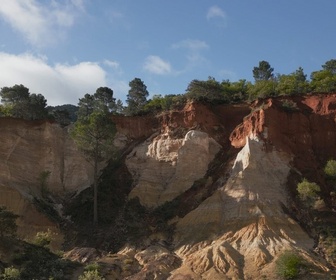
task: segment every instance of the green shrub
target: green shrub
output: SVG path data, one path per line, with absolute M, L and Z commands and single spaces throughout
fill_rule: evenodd
M 95 271 L 95 270 L 99 272 L 101 268 L 99 264 L 96 262 L 92 263 L 91 263 L 85 266 L 84 270 L 87 271 Z
M 48 248 L 53 239 L 53 234 L 49 228 L 48 231 L 44 232 L 37 232 L 36 237 L 35 235 L 34 241 L 33 243 L 38 246 Z
M 20 278 L 20 271 L 12 266 L 11 267 L 5 268 L 4 272 L 0 277 L 0 279 L 5 280 L 19 280 Z
M 105 278 L 104 278 L 99 274 L 98 270 L 88 270 L 90 271 L 85 271 L 82 276 L 81 274 L 78 279 L 79 280 L 105 280 Z
M 283 279 L 295 279 L 298 277 L 300 268 L 303 265 L 302 258 L 296 254 L 290 251 L 285 251 L 278 259 L 276 262 L 276 271 L 279 277 Z
M 309 205 L 311 205 L 317 200 L 318 196 L 318 194 L 316 194 L 320 191 L 320 187 L 317 184 L 313 182 L 309 182 L 307 179 L 303 179 L 303 181 L 297 185 L 297 190 L 299 194 L 301 200 Z
M 332 159 L 328 161 L 324 169 L 325 174 L 329 177 L 334 178 L 336 178 L 336 160 L 332 160 Z

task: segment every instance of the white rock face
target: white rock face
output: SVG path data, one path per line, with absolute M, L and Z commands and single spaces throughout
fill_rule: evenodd
M 176 226 L 175 237 L 176 252 L 183 260 L 183 265 L 172 274 L 177 275 L 191 275 L 207 279 L 245 279 L 244 271 L 249 271 L 249 277 L 261 277 L 262 273 L 272 274 L 274 267 L 269 265 L 284 249 L 292 249 L 300 251 L 304 255 L 308 256 L 307 252 L 313 248 L 313 241 L 300 226 L 283 211 L 283 207 L 287 205 L 287 196 L 285 186 L 290 167 L 290 157 L 275 150 L 266 152 L 263 142 L 255 138 L 246 140 L 246 145 L 239 153 L 234 164 L 231 175 L 227 182 L 202 204 L 179 221 Z
M 216 141 L 203 132 L 192 130 L 187 133 L 183 139 L 173 139 L 168 134 L 160 135 L 148 140 L 134 149 L 130 154 L 126 160 L 127 166 L 135 181 L 135 186 L 130 194 L 130 198 L 139 197 L 141 203 L 148 207 L 155 207 L 160 205 L 167 201 L 170 201 L 191 187 L 195 181 L 203 177 L 207 171 L 209 163 L 213 160 L 215 156 L 221 147 Z

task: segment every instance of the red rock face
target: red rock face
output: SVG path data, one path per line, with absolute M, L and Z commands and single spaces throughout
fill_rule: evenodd
M 206 132 L 219 143 L 224 147 L 230 147 L 230 142 L 229 137 L 231 132 L 242 120 L 244 116 L 248 115 L 251 110 L 249 104 L 229 105 L 207 105 L 195 103 L 188 103 L 182 111 L 175 111 L 164 114 L 159 118 L 161 125 L 163 131 L 171 131 L 178 128 L 183 128 L 187 130 L 196 129 Z
M 293 167 L 297 168 L 306 178 L 319 182 L 323 184 L 324 179 L 323 168 L 328 160 L 332 158 L 336 159 L 336 93 L 329 95 L 322 95 L 288 98 L 295 103 L 297 107 L 293 110 L 288 110 L 284 108 L 283 103 L 287 98 L 272 99 L 261 101 L 257 104 L 253 104 L 256 110 L 244 118 L 243 122 L 234 129 L 230 136 L 231 144 L 235 147 L 239 148 L 244 146 L 246 137 L 252 133 L 258 136 L 265 141 L 266 148 L 274 147 L 275 149 L 283 151 L 293 156 Z
M 321 95 L 308 96 L 302 100 L 302 103 L 306 105 L 312 109 L 314 113 L 321 115 L 328 115 L 335 114 L 336 112 L 336 94 L 325 95 L 321 94 Z
M 155 117 L 151 116 L 126 117 L 122 116 L 113 116 L 113 120 L 117 123 L 117 130 L 132 139 L 146 138 L 158 131 L 165 132 L 176 132 L 180 130 L 187 131 L 191 129 L 201 130 L 207 133 L 226 149 L 231 147 L 240 148 L 246 144 L 246 137 L 252 133 L 265 141 L 266 148 L 273 147 L 293 155 L 293 166 L 301 171 L 306 177 L 315 172 L 321 181 L 323 176 L 321 168 L 330 158 L 336 158 L 336 94 L 321 94 L 312 96 L 279 98 L 256 101 L 252 104 L 226 105 L 209 105 L 194 103 L 188 103 L 183 110 L 167 112 Z M 287 110 L 283 105 L 284 100 L 292 100 L 298 106 L 293 110 Z

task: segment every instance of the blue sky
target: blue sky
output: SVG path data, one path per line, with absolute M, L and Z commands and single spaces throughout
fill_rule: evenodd
M 274 73 L 289 74 L 302 66 L 308 77 L 312 71 L 320 70 L 323 63 L 336 57 L 336 0 L 159 0 L 0 0 L 0 87 L 22 84 L 29 88 L 31 93 L 42 93 L 47 99 L 49 105 L 74 104 L 86 93 L 94 93 L 99 86 L 107 86 L 113 89 L 115 97 L 124 101 L 129 89 L 128 82 L 137 77 L 143 80 L 151 96 L 155 94 L 175 94 L 184 93 L 189 83 L 194 79 L 206 80 L 210 75 L 220 81 L 226 79 L 233 81 L 244 79 L 253 82 L 252 69 L 262 60 L 268 61 L 274 69 Z

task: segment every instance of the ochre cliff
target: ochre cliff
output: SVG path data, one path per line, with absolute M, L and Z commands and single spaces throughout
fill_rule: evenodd
M 66 128 L 61 128 L 59 125 L 47 122 L 31 122 L 18 119 L 6 118 L 0 118 L 0 204 L 5 206 L 20 216 L 18 221 L 19 229 L 19 235 L 24 236 L 29 239 L 35 235 L 38 231 L 45 231 L 49 229 L 55 232 L 59 231 L 57 224 L 46 216 L 39 212 L 33 202 L 42 197 L 41 182 L 39 178 L 43 172 L 51 172 L 46 180 L 46 191 L 61 198 L 65 195 L 71 193 L 78 192 L 90 186 L 92 179 L 92 168 L 79 152 L 70 137 Z
M 217 190 L 193 210 L 184 216 L 172 218 L 171 223 L 175 225 L 170 257 L 178 257 L 182 263 L 176 269 L 176 262 L 165 268 L 161 278 L 156 265 L 163 256 L 164 248 L 159 249 L 150 247 L 143 251 L 126 251 L 129 256 L 152 252 L 152 257 L 132 279 L 144 279 L 154 276 L 162 279 L 185 279 L 244 279 L 268 277 L 275 277 L 275 262 L 281 253 L 287 250 L 295 251 L 311 264 L 316 275 L 305 275 L 311 279 L 321 279 L 331 271 L 323 257 L 311 254 L 316 244 L 313 237 L 304 229 L 290 212 L 297 210 L 291 197 L 295 191 L 290 181 L 293 172 L 301 179 L 305 177 L 320 184 L 323 192 L 329 194 L 329 190 L 324 181 L 323 167 L 329 158 L 336 158 L 335 117 L 336 95 L 322 95 L 290 98 L 290 108 L 286 106 L 286 98 L 261 100 L 252 104 L 248 110 L 243 106 L 217 106 L 213 108 L 200 104 L 188 104 L 182 112 L 174 112 L 164 115 L 161 120 L 161 130 L 134 148 L 125 160 L 134 180 L 134 187 L 129 197 L 138 196 L 141 203 L 147 207 L 153 207 L 172 200 L 180 194 L 187 191 L 199 178 L 205 178 L 207 182 L 204 186 L 215 185 Z M 222 153 L 237 154 L 229 170 L 224 167 L 217 172 L 217 178 L 214 182 L 206 170 L 220 149 Z M 202 139 L 210 139 L 216 149 L 211 152 L 208 140 L 202 141 L 202 145 L 193 147 L 184 159 L 183 146 L 191 133 L 198 136 L 202 135 Z M 179 162 L 187 168 L 179 170 Z M 153 257 L 153 250 L 157 253 L 157 257 Z M 188 184 L 184 184 L 189 179 Z
M 329 279 L 335 264 L 318 251 L 318 235 L 311 226 L 306 214 L 300 210 L 296 189 L 298 181 L 306 178 L 319 184 L 323 201 L 320 211 L 329 219 L 330 223 L 336 223 L 332 209 L 335 205 L 331 196 L 332 186 L 327 182 L 323 170 L 325 163 L 332 158 L 336 159 L 336 94 L 322 95 L 258 100 L 252 104 L 212 105 L 188 103 L 184 109 L 162 113 L 156 116 L 142 116 L 134 117 L 112 116 L 117 128 L 115 144 L 121 151 L 126 168 L 132 178 L 132 185 L 127 195 L 129 200 L 136 198 L 145 209 L 148 236 L 136 235 L 136 242 L 124 242 L 121 250 L 112 255 L 100 250 L 75 248 L 68 253 L 67 257 L 79 260 L 81 251 L 90 252 L 110 269 L 105 275 L 107 279 L 275 279 L 275 262 L 283 251 L 290 250 L 297 253 L 309 264 L 310 270 L 305 272 L 302 279 Z M 79 192 L 91 184 L 91 168 L 81 156 L 68 135 L 67 129 L 50 123 L 28 122 L 10 119 L 0 119 L 1 138 L 0 157 L 0 204 L 4 204 L 27 220 L 39 221 L 45 228 L 55 226 L 31 205 L 31 197 L 40 193 L 37 179 L 40 173 L 47 170 L 51 172 L 48 184 L 51 192 L 61 196 L 71 192 Z M 154 218 L 148 215 L 158 207 L 175 214 L 158 225 L 153 224 Z M 120 215 L 115 225 L 122 227 Z M 125 230 L 124 235 L 131 234 Z
M 5 185 L 9 183 L 23 193 L 35 193 L 39 192 L 39 177 L 42 171 L 50 171 L 47 184 L 50 191 L 61 194 L 67 192 L 72 192 L 89 186 L 92 180 L 92 175 L 90 166 L 78 151 L 74 143 L 70 137 L 66 128 L 61 128 L 59 125 L 47 122 L 30 122 L 18 119 L 0 118 L 1 135 L 0 160 L 0 182 Z

